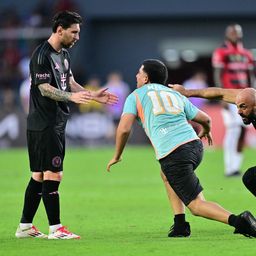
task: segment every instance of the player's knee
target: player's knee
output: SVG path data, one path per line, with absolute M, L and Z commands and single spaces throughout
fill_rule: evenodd
M 62 176 L 63 172 L 57 172 L 48 171 L 44 172 L 44 180 L 50 180 L 59 181 L 59 183 L 62 179 Z
M 34 172 L 32 173 L 32 177 L 35 181 L 39 182 L 42 182 L 43 180 L 43 173 L 41 172 Z
M 192 215 L 196 216 L 200 216 L 199 212 L 199 208 L 195 206 L 191 207 L 189 209 L 192 214 Z
M 192 214 L 192 215 L 197 216 L 199 215 L 196 209 L 194 208 L 189 208 L 189 209 Z
M 249 168 L 244 174 L 242 178 L 242 180 L 245 186 L 251 191 L 251 190 L 256 188 L 256 166 Z

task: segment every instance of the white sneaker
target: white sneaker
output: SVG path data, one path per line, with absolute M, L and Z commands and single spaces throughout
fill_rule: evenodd
M 63 226 L 59 228 L 55 231 L 55 232 L 48 235 L 48 239 L 80 239 L 80 236 L 77 235 L 67 230 L 68 229 L 64 226 Z
M 34 226 L 30 227 L 26 229 L 21 229 L 19 225 L 16 231 L 15 236 L 18 238 L 47 238 L 47 235 L 46 235 L 41 232 Z

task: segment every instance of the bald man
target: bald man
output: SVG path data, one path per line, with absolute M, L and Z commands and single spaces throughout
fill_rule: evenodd
M 196 97 L 210 99 L 217 99 L 222 100 L 229 103 L 236 104 L 238 111 L 238 113 L 241 117 L 244 124 L 247 125 L 252 124 L 256 130 L 256 90 L 252 88 L 238 89 L 227 89 L 217 88 L 195 89 L 186 89 L 181 85 L 176 84 L 174 85 L 170 85 L 171 88 L 178 91 L 182 94 L 187 97 Z M 251 193 L 256 197 L 256 166 L 255 166 L 248 169 L 244 174 L 242 179 L 244 184 Z
M 238 114 L 240 115 L 242 119 L 244 124 L 247 125 L 252 123 L 255 129 L 256 127 L 256 121 L 255 117 L 256 117 L 255 113 L 256 105 L 256 90 L 252 88 L 247 88 L 243 90 L 242 90 L 237 94 L 235 102 L 236 105 L 238 110 Z

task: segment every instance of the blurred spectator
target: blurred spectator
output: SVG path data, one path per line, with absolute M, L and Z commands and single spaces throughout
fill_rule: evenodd
M 186 89 L 203 89 L 208 87 L 207 81 L 207 77 L 206 73 L 202 70 L 198 70 L 195 70 L 193 74 L 189 79 L 184 81 L 183 84 Z M 208 101 L 205 99 L 192 97 L 188 99 L 194 104 L 192 105 L 194 105 L 199 108 L 202 109 L 205 104 Z M 196 132 L 198 134 L 201 128 L 199 124 L 195 122 L 191 121 L 190 122 L 192 126 Z
M 129 85 L 122 80 L 122 75 L 118 72 L 113 72 L 108 75 L 107 82 L 104 86 L 104 87 L 108 88 L 110 92 L 118 96 L 119 100 L 117 104 L 113 106 L 110 105 L 106 106 L 108 112 L 113 119 L 113 120 L 116 126 L 117 125 L 121 116 L 123 108 L 123 106 L 127 96 L 129 95 L 130 91 Z
M 21 84 L 19 91 L 20 101 L 22 108 L 24 112 L 24 113 L 28 114 L 29 106 L 30 89 L 30 77 L 25 78 Z
M 20 60 L 20 53 L 19 49 L 17 45 L 17 42 L 13 40 L 8 40 L 10 41 L 6 41 L 5 46 L 5 48 L 3 54 L 4 62 L 5 62 L 7 66 L 14 68 L 17 66 Z
M 21 25 L 21 21 L 19 16 L 15 8 L 9 7 L 8 8 L 1 10 L 0 15 L 0 28 L 6 28 L 4 29 L 19 27 Z
M 25 56 L 19 61 L 18 68 L 21 75 L 22 79 L 27 79 L 29 76 L 29 66 L 30 60 L 29 56 Z
M 252 53 L 244 47 L 242 42 L 243 34 L 242 27 L 238 24 L 229 24 L 225 30 L 225 38 L 224 43 L 213 52 L 212 61 L 214 72 L 214 78 L 215 86 L 227 89 L 242 89 L 254 86 L 253 61 Z M 225 126 L 224 149 L 224 160 L 225 168 L 224 172 L 227 177 L 237 176 L 241 175 L 241 169 L 243 158 L 243 149 L 245 140 L 246 128 L 237 112 L 236 106 L 232 104 L 224 103 L 222 113 Z
M 79 109 L 80 115 L 72 115 L 67 126 L 67 135 L 70 140 L 75 141 L 76 144 L 81 145 L 93 146 L 101 144 L 107 144 L 111 142 L 113 137 L 115 133 L 114 125 L 112 119 L 108 118 L 105 112 L 106 112 L 105 106 L 94 101 L 91 101 L 87 104 L 80 104 Z M 96 76 L 92 76 L 88 81 L 84 87 L 88 90 L 95 91 L 101 88 L 101 80 Z
M 8 40 L 5 44 L 1 54 L 0 77 L 0 89 L 10 88 L 16 92 L 17 94 L 19 86 L 22 79 L 21 75 L 19 71 L 18 64 L 20 60 L 20 52 L 19 50 L 16 42 L 12 40 Z
M 48 16 L 52 14 L 52 2 L 48 0 L 40 0 L 35 7 L 27 19 L 28 26 L 33 27 L 45 27 L 50 26 L 51 22 L 51 21 Z
M 183 86 L 187 89 L 203 89 L 208 87 L 207 81 L 207 77 L 206 73 L 202 70 L 196 70 L 191 77 L 183 82 Z M 205 99 L 192 97 L 188 99 L 194 104 L 192 105 L 194 105 L 201 109 L 205 104 L 208 101 Z
M 18 114 L 18 110 L 15 104 L 15 99 L 14 101 L 15 96 L 14 91 L 10 88 L 5 88 L 2 92 L 2 102 L 0 114 L 0 148 L 10 147 L 14 141 L 18 138 L 20 125 Z
M 75 2 L 76 1 L 68 0 L 57 0 L 59 1 L 54 1 L 56 2 L 53 9 L 54 9 L 54 13 L 61 11 L 69 10 L 70 11 L 78 11 L 78 8 Z
M 12 89 L 8 88 L 6 88 L 2 91 L 3 95 L 2 93 L 3 100 L 3 104 L 1 110 L 1 112 L 8 113 L 10 113 L 15 110 L 15 95 Z
M 95 101 L 91 101 L 87 104 L 80 104 L 79 107 L 79 112 L 83 113 L 88 112 L 100 112 L 104 111 L 104 106 Z M 86 89 L 92 91 L 96 91 L 101 88 L 100 84 L 100 80 L 97 76 L 90 78 L 84 87 Z
M 21 75 L 22 79 L 19 89 L 19 95 L 20 103 L 24 113 L 27 114 L 28 114 L 29 104 L 30 86 L 29 64 L 30 61 L 29 56 L 25 55 L 20 61 L 18 65 L 19 71 Z

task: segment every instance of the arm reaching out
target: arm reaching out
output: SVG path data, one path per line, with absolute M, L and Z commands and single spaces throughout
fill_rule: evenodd
M 48 97 L 56 101 L 65 101 L 63 102 L 71 101 L 78 104 L 81 103 L 85 104 L 89 102 L 92 98 L 90 92 L 88 91 L 69 92 L 63 91 L 54 87 L 47 83 L 43 83 L 45 84 L 41 84 L 38 86 L 41 93 L 43 97 Z
M 111 105 L 113 105 L 117 103 L 118 101 L 118 97 L 114 94 L 107 92 L 108 88 L 104 88 L 96 91 L 93 91 L 91 92 L 93 99 L 94 100 L 100 103 Z
M 118 101 L 118 97 L 115 95 L 111 93 L 107 92 L 108 88 L 104 88 L 96 91 L 90 91 L 85 89 L 79 84 L 74 80 L 73 75 L 70 79 L 70 83 L 71 91 L 74 92 L 79 92 L 83 91 L 86 92 L 91 95 L 91 99 L 104 104 L 113 105 L 117 103 Z
M 179 92 L 185 96 L 188 97 L 196 97 L 210 99 L 217 99 L 222 100 L 226 102 L 235 104 L 236 98 L 236 96 L 243 90 L 241 89 L 225 89 L 213 87 L 211 87 L 204 89 L 185 89 L 182 85 L 176 84 L 172 84 L 174 85 L 169 85 L 169 87 Z

